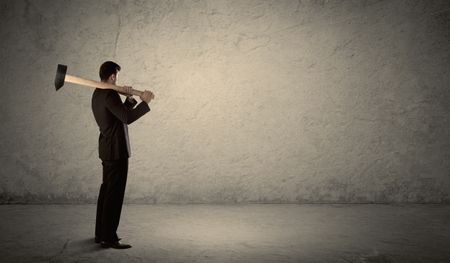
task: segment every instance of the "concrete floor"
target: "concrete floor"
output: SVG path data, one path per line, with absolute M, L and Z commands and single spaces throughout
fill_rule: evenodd
M 95 215 L 95 205 L 0 205 L 0 262 L 206 262 L 427 262 L 450 262 L 450 205 L 410 205 L 404 206 L 382 205 L 251 205 L 124 205 L 118 233 L 124 242 L 132 243 L 133 248 L 126 250 L 103 249 L 93 242 Z

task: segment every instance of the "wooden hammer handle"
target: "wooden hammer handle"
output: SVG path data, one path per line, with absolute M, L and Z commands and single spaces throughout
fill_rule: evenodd
M 68 82 L 96 88 L 105 89 L 112 89 L 120 92 L 125 93 L 123 86 L 119 86 L 103 82 L 96 81 L 82 78 L 66 74 L 64 82 Z M 141 96 L 144 92 L 134 89 L 131 90 L 131 95 Z

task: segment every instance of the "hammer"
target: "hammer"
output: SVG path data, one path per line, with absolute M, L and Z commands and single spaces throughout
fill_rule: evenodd
M 55 87 L 57 92 L 64 84 L 66 82 L 98 88 L 103 89 L 111 89 L 125 93 L 123 87 L 103 82 L 96 81 L 82 78 L 66 74 L 67 70 L 67 65 L 58 64 L 55 79 Z M 131 91 L 131 95 L 142 96 L 143 92 L 138 90 L 132 89 Z

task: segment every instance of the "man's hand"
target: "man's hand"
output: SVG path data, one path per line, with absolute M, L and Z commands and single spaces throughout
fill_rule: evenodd
M 154 100 L 154 95 L 151 91 L 145 90 L 140 97 L 142 101 L 144 101 L 148 104 L 153 98 Z
M 130 86 L 124 86 L 122 87 L 123 91 L 117 91 L 121 94 L 127 96 L 132 95 L 131 92 L 132 91 L 132 87 Z

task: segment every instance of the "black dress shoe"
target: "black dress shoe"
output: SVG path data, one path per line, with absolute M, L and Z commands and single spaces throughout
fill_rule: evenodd
M 123 244 L 118 241 L 114 242 L 110 243 L 112 242 L 101 241 L 101 247 L 106 248 L 124 249 L 127 249 L 132 247 L 131 245 L 127 244 Z
M 100 243 L 101 241 L 99 237 L 97 235 L 95 238 L 95 243 Z M 121 238 L 117 238 L 119 239 L 117 241 L 121 240 Z

